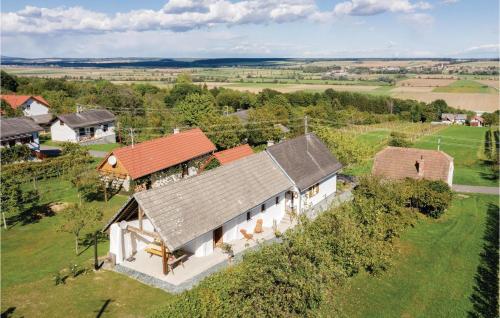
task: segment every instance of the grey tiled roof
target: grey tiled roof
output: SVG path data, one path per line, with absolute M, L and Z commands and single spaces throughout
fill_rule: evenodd
M 52 114 L 48 113 L 49 114 L 35 115 L 30 116 L 37 124 L 41 124 L 41 125 L 50 123 L 54 117 Z
M 4 139 L 5 138 L 14 136 L 21 135 L 29 134 L 34 132 L 43 131 L 43 128 L 34 122 L 31 118 L 25 117 L 18 117 L 16 118 L 1 118 L 0 121 L 0 138 Z
M 59 115 L 58 118 L 71 128 L 78 128 L 114 121 L 115 119 L 115 115 L 109 111 L 104 109 L 97 109 L 93 110 L 84 111 L 79 113 L 73 113 L 69 114 Z
M 241 159 L 229 164 L 206 172 L 200 175 L 154 189 L 134 194 L 134 197 L 142 208 L 170 250 L 175 250 L 199 236 L 212 230 L 243 213 L 293 186 L 287 177 L 264 151 Z
M 300 190 L 304 190 L 341 169 L 342 165 L 329 150 L 323 142 L 314 134 L 310 133 L 290 140 L 285 141 L 267 148 L 267 150 L 283 169 L 286 173 L 294 182 Z

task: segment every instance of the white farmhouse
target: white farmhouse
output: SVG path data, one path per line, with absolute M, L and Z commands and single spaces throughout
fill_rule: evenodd
M 0 95 L 0 98 L 6 102 L 10 107 L 16 110 L 19 109 L 22 111 L 24 116 L 31 116 L 44 115 L 49 114 L 49 104 L 42 96 L 20 95 L 10 94 L 5 95 Z
M 309 214 L 311 210 L 322 210 L 336 192 L 336 174 L 342 166 L 331 154 L 323 143 L 313 134 L 308 134 L 270 147 L 267 151 L 248 155 L 196 176 L 137 193 L 119 210 L 104 229 L 110 236 L 110 258 L 118 268 L 139 273 L 141 277 L 151 276 L 178 286 L 184 278 L 199 274 L 221 261 L 221 252 L 229 244 L 237 254 L 260 238 L 271 239 L 278 232 L 286 231 L 293 223 L 293 212 Z M 170 275 L 169 271 L 178 260 L 188 261 L 181 274 Z
M 116 143 L 115 128 L 115 115 L 109 111 L 104 109 L 96 109 L 81 112 L 61 115 L 57 116 L 57 118 L 51 125 L 51 139 L 54 141 L 84 143 Z

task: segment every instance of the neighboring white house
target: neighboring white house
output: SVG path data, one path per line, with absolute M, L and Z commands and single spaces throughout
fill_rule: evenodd
M 342 164 L 334 157 L 324 143 L 314 133 L 311 133 L 268 147 L 267 151 L 293 183 L 295 188 L 286 195 L 289 197 L 287 208 L 291 209 L 300 214 L 307 212 L 319 203 L 335 195 L 336 189 L 337 173 L 342 168 Z
M 9 147 L 20 144 L 25 144 L 32 150 L 39 151 L 40 147 L 39 138 L 39 132 L 44 130 L 30 118 L 26 117 L 19 118 L 0 118 L 0 148 Z
M 21 109 L 24 116 L 31 116 L 44 115 L 49 114 L 49 103 L 41 96 L 23 95 L 19 95 L 9 94 L 7 95 L 0 95 L 0 98 L 4 100 L 11 108 L 16 109 Z
M 50 129 L 51 133 L 51 139 L 54 141 L 60 141 L 80 143 L 89 143 L 93 142 L 104 143 L 116 143 L 115 128 L 115 115 L 109 111 L 104 109 L 94 109 L 96 110 L 81 111 L 83 112 L 60 115 L 53 122 Z
M 441 122 L 445 124 L 455 124 L 462 125 L 466 124 L 467 116 L 466 114 L 459 114 L 447 113 L 443 113 L 441 116 Z

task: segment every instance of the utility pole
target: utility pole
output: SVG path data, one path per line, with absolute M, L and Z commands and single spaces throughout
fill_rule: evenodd
M 308 132 L 308 116 L 305 116 L 304 119 L 304 129 L 306 135 Z
M 438 141 L 437 150 L 440 151 L 440 143 L 441 139 L 439 136 Z
M 131 142 L 132 147 L 134 147 L 134 141 L 133 128 L 130 128 L 130 132 Z
M 226 104 L 225 109 L 225 116 L 228 116 L 228 107 Z
M 118 137 L 118 141 L 121 145 L 122 141 L 120 131 L 120 123 L 121 122 L 117 121 L 117 127 Z

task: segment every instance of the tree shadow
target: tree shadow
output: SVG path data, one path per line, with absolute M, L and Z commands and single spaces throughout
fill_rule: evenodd
M 469 298 L 473 304 L 473 309 L 467 313 L 470 318 L 480 317 L 498 317 L 499 309 L 498 295 L 499 291 L 499 284 L 498 280 L 499 268 L 499 209 L 498 205 L 490 203 L 488 207 L 485 233 L 483 238 L 484 240 L 483 250 L 481 254 L 481 260 L 476 273 L 474 291 Z
M 12 317 L 13 314 L 16 309 L 16 307 L 9 307 L 9 308 L 2 312 L 1 314 L 1 318 L 7 318 Z
M 86 233 L 84 237 L 80 239 L 79 244 L 79 246 L 84 246 L 84 249 L 80 250 L 78 254 L 79 257 L 82 254 L 94 245 L 94 232 L 90 232 L 92 233 Z M 106 234 L 99 231 L 97 233 L 97 244 L 108 241 L 107 240 L 107 236 Z
M 7 218 L 7 224 L 11 227 L 17 224 L 27 225 L 39 222 L 42 218 L 54 216 L 55 214 L 51 209 L 49 204 L 39 204 L 19 213 L 19 214 Z
M 111 299 L 106 299 L 104 302 L 104 303 L 101 307 L 97 313 L 96 318 L 99 318 L 105 313 L 108 306 L 112 301 Z

